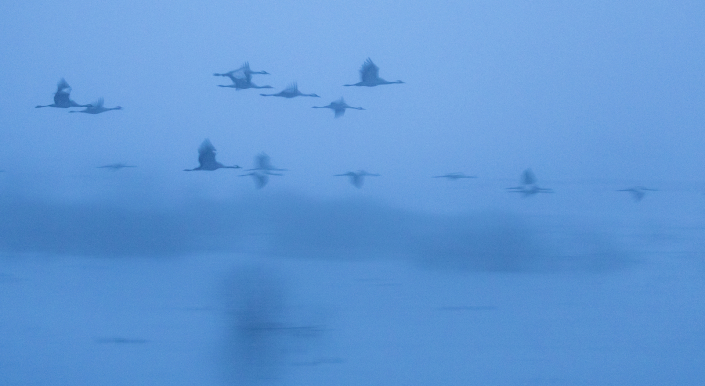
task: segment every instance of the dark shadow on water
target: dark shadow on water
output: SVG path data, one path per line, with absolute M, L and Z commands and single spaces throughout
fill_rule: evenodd
M 282 280 L 272 273 L 262 268 L 251 267 L 238 270 L 227 280 L 224 290 L 226 305 L 226 335 L 222 354 L 224 374 L 227 380 L 231 380 L 235 384 L 263 384 L 281 377 L 285 363 L 285 347 L 283 335 L 286 318 L 286 294 Z
M 268 268 L 256 266 L 239 267 L 225 279 L 222 293 L 225 305 L 225 331 L 220 359 L 226 383 L 241 385 L 259 385 L 275 383 L 285 377 L 289 366 L 310 366 L 341 363 L 342 359 L 329 356 L 322 356 L 315 350 L 325 337 L 327 329 L 321 319 L 301 323 L 291 305 L 291 290 L 281 275 Z

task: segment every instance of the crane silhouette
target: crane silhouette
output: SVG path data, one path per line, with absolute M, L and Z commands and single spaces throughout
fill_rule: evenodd
M 226 77 L 242 79 L 247 78 L 251 78 L 252 75 L 257 74 L 270 74 L 265 71 L 253 71 L 250 69 L 249 62 L 245 62 L 241 67 L 235 70 L 230 71 L 226 73 L 214 73 L 213 76 L 222 76 Z
M 634 201 L 637 202 L 641 201 L 644 197 L 647 191 L 656 191 L 656 189 L 644 188 L 646 187 L 640 186 L 637 186 L 626 189 L 621 189 L 617 191 L 620 191 L 629 192 L 631 195 Z
M 275 171 L 286 171 L 286 169 L 281 169 L 273 167 L 271 163 L 271 158 L 265 153 L 263 152 L 255 156 L 255 167 L 251 169 L 247 169 L 246 171 L 257 171 L 263 173 L 267 175 L 280 175 L 278 176 L 284 175 L 281 173 L 272 173 Z
M 252 177 L 254 182 L 257 189 L 260 189 L 267 185 L 267 184 L 269 180 L 269 175 L 259 171 L 252 171 L 252 172 L 245 174 L 239 175 L 242 176 L 250 176 Z
M 255 156 L 255 167 L 251 169 L 247 169 L 250 173 L 243 174 L 239 176 L 251 176 L 255 183 L 256 188 L 259 189 L 263 188 L 269 181 L 269 176 L 282 176 L 284 173 L 274 173 L 277 172 L 286 171 L 286 169 L 275 168 L 271 162 L 271 158 L 265 153 L 263 152 Z
M 184 169 L 184 171 L 198 171 L 200 170 L 211 171 L 224 168 L 238 169 L 242 167 L 236 165 L 232 166 L 226 166 L 216 161 L 215 157 L 216 149 L 212 144 L 209 139 L 205 139 L 200 146 L 198 150 L 199 155 L 198 159 L 199 163 L 199 166 L 193 169 Z
M 449 180 L 455 180 L 469 178 L 478 178 L 475 176 L 468 176 L 461 172 L 456 172 L 454 173 L 450 173 L 443 175 L 435 176 L 432 178 L 445 178 Z
M 298 90 L 298 86 L 296 82 L 293 82 L 286 88 L 280 92 L 275 94 L 259 94 L 265 96 L 271 96 L 288 98 L 292 98 L 300 96 L 315 97 L 320 97 L 316 94 L 306 94 L 302 93 Z
M 399 80 L 391 82 L 383 79 L 379 77 L 379 67 L 374 64 L 370 58 L 368 58 L 359 70 L 360 74 L 361 81 L 357 83 L 353 84 L 347 84 L 343 86 L 361 86 L 372 87 L 380 85 L 393 84 L 400 84 L 405 82 Z
M 112 110 L 120 110 L 123 108 L 119 106 L 110 108 L 104 107 L 104 98 L 99 98 L 96 102 L 90 105 L 83 110 L 73 111 L 69 111 L 69 113 L 81 113 L 94 114 L 98 114 Z
M 507 188 L 510 192 L 522 193 L 523 197 L 527 197 L 539 193 L 553 193 L 552 189 L 541 188 L 536 185 L 536 178 L 534 174 L 531 169 L 526 169 L 523 173 L 520 181 L 521 185 L 520 186 Z
M 215 73 L 214 76 L 221 76 L 230 78 L 233 84 L 229 85 L 217 85 L 220 87 L 225 87 L 234 88 L 237 90 L 255 88 L 255 89 L 272 88 L 270 85 L 262 86 L 258 86 L 252 82 L 252 74 L 270 74 L 265 71 L 252 71 L 249 66 L 249 62 L 245 62 L 240 68 L 223 74 Z
M 70 99 L 71 88 L 63 77 L 57 84 L 57 90 L 54 95 L 54 103 L 49 105 L 37 105 L 36 108 L 51 107 L 61 108 L 80 107 L 92 107 L 92 104 L 83 105 L 79 104 L 74 101 Z
M 356 172 L 351 171 L 343 174 L 338 174 L 334 176 L 345 176 L 349 177 L 350 183 L 357 188 L 361 188 L 364 183 L 364 177 L 369 176 L 380 176 L 379 174 L 375 174 L 369 173 L 363 170 L 359 170 Z
M 341 98 L 333 102 L 326 106 L 313 106 L 313 108 L 328 108 L 334 111 L 335 118 L 342 117 L 345 113 L 345 109 L 366 110 L 361 107 L 354 107 L 347 105 L 343 98 Z
M 268 85 L 262 86 L 258 86 L 251 81 L 251 78 L 239 79 L 241 78 L 230 77 L 233 83 L 229 85 L 217 85 L 220 87 L 233 88 L 237 90 L 246 89 L 262 89 L 271 88 L 273 87 Z

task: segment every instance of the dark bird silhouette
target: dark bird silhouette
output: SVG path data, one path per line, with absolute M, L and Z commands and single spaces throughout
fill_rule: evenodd
M 343 86 L 361 86 L 372 87 L 380 85 L 391 84 L 400 84 L 405 82 L 399 80 L 392 82 L 387 81 L 379 77 L 379 68 L 374 64 L 370 58 L 368 58 L 359 70 L 360 74 L 361 81 L 357 83 L 353 84 L 347 84 Z
M 553 193 L 552 189 L 541 188 L 536 185 L 536 178 L 534 174 L 530 169 L 526 169 L 523 173 L 520 181 L 521 185 L 520 186 L 507 188 L 510 192 L 522 193 L 524 197 L 527 197 L 539 193 Z
M 475 176 L 468 176 L 461 172 L 457 172 L 453 173 L 449 173 L 444 175 L 436 176 L 432 177 L 435 178 L 445 178 L 449 180 L 455 180 L 467 178 L 478 178 Z
M 629 192 L 631 195 L 634 201 L 637 202 L 641 201 L 644 197 L 647 191 L 656 191 L 656 189 L 644 188 L 646 187 L 640 186 L 636 186 L 631 188 L 617 190 L 620 191 Z
M 241 79 L 237 78 L 231 77 L 233 83 L 229 85 L 218 85 L 218 87 L 222 87 L 233 88 L 237 90 L 248 89 L 262 89 L 271 88 L 273 87 L 268 85 L 262 86 L 258 86 L 252 82 L 250 78 Z
M 369 176 L 380 176 L 379 174 L 375 174 L 369 173 L 363 170 L 360 170 L 356 172 L 349 172 L 342 174 L 334 175 L 337 176 L 345 176 L 349 177 L 351 184 L 357 188 L 361 188 L 364 183 L 364 177 Z
M 265 96 L 272 96 L 288 98 L 293 98 L 298 96 L 319 97 L 317 94 L 305 94 L 301 93 L 298 89 L 297 82 L 292 83 L 286 88 L 280 92 L 275 94 L 259 94 Z
M 75 111 L 68 111 L 71 113 L 78 113 L 99 114 L 107 111 L 114 110 L 120 110 L 123 108 L 119 106 L 110 108 L 104 107 L 104 101 L 102 97 L 94 103 L 90 105 L 83 110 Z
M 269 175 L 259 171 L 252 171 L 252 172 L 245 174 L 239 176 L 251 176 L 253 179 L 256 188 L 259 189 L 263 188 L 268 183 L 269 179 Z
M 329 108 L 334 111 L 335 118 L 342 117 L 345 113 L 345 109 L 349 109 L 366 110 L 361 107 L 354 107 L 347 105 L 342 96 L 340 99 L 333 102 L 326 106 L 313 106 L 313 108 Z
M 110 164 L 97 167 L 99 168 L 110 169 L 114 171 L 121 170 L 119 169 L 126 168 L 134 168 L 137 166 L 122 164 L 124 163 L 116 163 L 114 164 Z
M 249 66 L 248 61 L 244 64 L 238 69 L 231 71 L 227 73 L 219 74 L 217 73 L 213 76 L 222 76 L 227 77 L 231 79 L 232 83 L 231 85 L 217 85 L 220 87 L 225 87 L 234 88 L 237 90 L 253 88 L 258 89 L 269 88 L 273 88 L 268 85 L 262 86 L 258 86 L 252 82 L 252 74 L 269 74 L 265 71 L 252 71 Z
M 71 88 L 63 77 L 57 84 L 57 90 L 54 95 L 54 103 L 49 105 L 37 105 L 36 108 L 49 107 L 63 108 L 78 107 L 92 107 L 92 104 L 81 105 L 70 99 Z
M 241 67 L 235 70 L 230 71 L 226 73 L 214 73 L 213 76 L 222 76 L 226 77 L 242 79 L 247 78 L 251 78 L 252 75 L 257 74 L 270 74 L 265 71 L 253 71 L 250 69 L 249 62 L 245 62 Z
M 281 173 L 272 173 L 278 171 L 286 171 L 286 169 L 281 169 L 273 167 L 271 163 L 271 159 L 266 153 L 262 152 L 255 157 L 255 167 L 251 169 L 247 169 L 246 171 L 256 171 L 266 175 L 276 175 L 280 176 L 284 174 Z
M 199 155 L 198 159 L 199 163 L 199 166 L 193 169 L 184 169 L 184 171 L 196 171 L 200 170 L 211 171 L 222 168 L 227 168 L 238 169 L 242 167 L 236 165 L 232 166 L 226 166 L 216 161 L 215 157 L 216 149 L 212 144 L 209 139 L 205 139 L 200 146 L 198 150 Z
M 256 188 L 259 189 L 263 188 L 269 182 L 269 176 L 282 176 L 284 173 L 274 173 L 277 172 L 286 171 L 286 169 L 275 168 L 271 163 L 271 160 L 269 156 L 263 152 L 255 156 L 255 167 L 251 169 L 247 169 L 250 173 L 243 174 L 239 176 L 251 176 L 255 183 Z

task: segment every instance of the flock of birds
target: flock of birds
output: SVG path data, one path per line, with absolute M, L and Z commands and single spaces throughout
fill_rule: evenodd
M 256 89 L 273 88 L 268 85 L 262 86 L 258 86 L 252 82 L 252 76 L 257 74 L 264 75 L 270 74 L 265 71 L 251 71 L 248 61 L 239 68 L 225 73 L 215 73 L 214 76 L 220 76 L 229 78 L 233 84 L 217 86 L 232 88 L 239 90 L 252 88 Z M 362 66 L 360 70 L 360 75 L 361 81 L 354 84 L 347 84 L 343 86 L 361 86 L 372 87 L 380 85 L 395 84 L 405 83 L 399 80 L 391 82 L 383 79 L 379 77 L 379 67 L 374 64 L 369 57 Z M 280 92 L 272 94 L 261 93 L 260 96 L 270 96 L 287 98 L 302 97 L 321 97 L 314 93 L 309 94 L 303 93 L 298 89 L 298 84 L 293 82 Z M 334 111 L 335 118 L 343 117 L 346 109 L 366 110 L 364 108 L 349 106 L 342 97 L 324 106 L 313 106 L 313 108 L 328 108 Z
M 102 97 L 90 104 L 80 104 L 70 99 L 71 86 L 62 78 L 57 85 L 53 104 L 36 106 L 36 108 L 50 107 L 59 108 L 85 108 L 81 110 L 71 110 L 70 113 L 77 113 L 98 114 L 113 110 L 122 110 L 120 106 L 106 108 Z M 252 71 L 247 61 L 240 68 L 224 73 L 216 73 L 212 75 L 229 78 L 233 83 L 217 87 L 232 88 L 237 90 L 252 89 L 267 89 L 273 87 L 269 85 L 259 86 L 252 82 L 253 75 L 269 75 L 267 71 Z M 255 157 L 255 166 L 239 176 L 248 176 L 252 177 L 258 189 L 267 185 L 270 176 L 282 176 L 285 170 L 273 167 L 269 156 L 263 152 Z M 205 139 L 198 149 L 198 158 L 199 166 L 192 169 L 184 169 L 184 171 L 212 171 L 223 168 L 236 169 L 242 169 L 239 165 L 226 166 L 216 160 L 216 150 L 209 139 Z M 388 81 L 379 77 L 379 68 L 369 57 L 360 68 L 360 81 L 353 84 L 346 84 L 342 86 L 356 86 L 373 87 L 381 85 L 402 84 L 402 80 Z M 538 187 L 536 177 L 531 169 L 526 169 L 521 176 L 519 186 L 506 188 L 510 192 L 518 193 L 525 197 L 531 196 L 539 193 L 553 193 L 552 189 Z M 260 96 L 267 96 L 288 98 L 301 97 L 320 97 L 314 93 L 307 94 L 300 91 L 297 83 L 293 82 L 280 92 L 276 93 L 261 93 Z M 342 97 L 324 106 L 312 106 L 317 109 L 326 108 L 333 110 L 335 118 L 341 118 L 345 113 L 346 109 L 365 110 L 364 108 L 349 106 Z M 366 177 L 374 177 L 380 175 L 362 170 L 358 170 L 335 175 L 333 176 L 348 177 L 351 184 L 357 188 L 361 188 Z M 647 192 L 656 190 L 639 186 L 618 190 L 630 193 L 634 201 L 641 201 Z M 476 176 L 468 176 L 461 172 L 457 172 L 433 177 L 454 180 L 477 178 Z M 119 170 L 125 168 L 133 168 L 137 166 L 118 163 L 98 167 L 103 169 Z

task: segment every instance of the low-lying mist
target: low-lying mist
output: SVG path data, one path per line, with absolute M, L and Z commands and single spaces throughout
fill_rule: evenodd
M 578 217 L 529 215 L 500 212 L 471 212 L 454 215 L 424 214 L 396 208 L 373 200 L 361 199 L 327 200 L 288 194 L 275 194 L 266 196 L 250 196 L 237 199 L 188 199 L 172 205 L 134 205 L 114 200 L 110 203 L 45 200 L 23 196 L 5 196 L 0 199 L 0 211 L 4 220 L 0 224 L 0 253 L 8 255 L 29 254 L 110 257 L 164 257 L 205 253 L 247 253 L 296 258 L 341 259 L 406 258 L 429 268 L 483 271 L 547 271 L 571 269 L 609 269 L 622 266 L 632 260 L 615 233 L 593 227 Z

